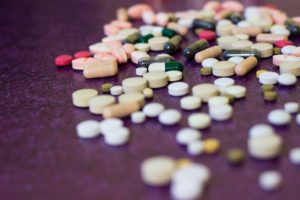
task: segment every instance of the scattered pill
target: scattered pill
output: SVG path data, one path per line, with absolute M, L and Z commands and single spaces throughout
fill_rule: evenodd
M 221 55 L 222 53 L 222 49 L 218 46 L 213 46 L 211 47 L 210 47 L 195 54 L 195 61 L 198 63 L 202 63 L 202 61 L 208 58 L 215 58 Z
M 177 70 L 170 70 L 172 71 L 167 71 L 166 73 L 168 77 L 168 81 L 170 82 L 174 82 L 182 79 L 182 72 Z
M 260 137 L 265 136 L 272 135 L 274 134 L 274 130 L 270 125 L 264 124 L 257 124 L 253 126 L 249 131 L 249 137 Z
M 106 119 L 102 120 L 99 124 L 100 128 L 102 134 L 104 135 L 112 129 L 118 128 L 119 127 L 123 127 L 124 124 L 122 120 L 117 118 L 108 118 L 110 119 Z
M 139 76 L 143 76 L 146 72 L 147 74 L 147 68 L 143 67 L 139 67 L 137 68 L 136 69 L 136 75 Z
M 289 154 L 289 158 L 291 162 L 292 163 L 296 165 L 300 165 L 300 147 L 295 148 L 291 149 Z
M 269 112 L 268 116 L 268 120 L 271 124 L 280 126 L 285 125 L 287 125 L 291 120 L 291 115 L 287 112 L 283 110 L 279 109 L 276 109 L 274 110 L 270 112 Z
M 251 48 L 252 49 L 256 50 L 260 53 L 260 57 L 263 58 L 271 57 L 273 54 L 273 45 L 268 43 L 256 43 L 252 45 Z
M 212 138 L 208 138 L 210 139 L 205 139 L 204 142 L 204 152 L 209 154 L 213 154 L 218 152 L 220 148 L 220 141 L 216 139 Z
M 135 112 L 131 114 L 131 121 L 134 123 L 142 123 L 146 120 L 146 116 L 144 112 L 143 112 L 137 111 L 139 112 Z
M 191 142 L 198 140 L 201 138 L 201 132 L 200 132 L 197 130 L 190 128 L 184 128 L 180 130 L 179 130 L 176 135 L 176 139 L 179 144 L 183 145 L 187 145 Z
M 280 84 L 285 86 L 289 86 L 294 85 L 296 84 L 297 80 L 296 76 L 293 74 L 287 73 L 283 73 L 279 75 L 277 80 L 279 83 Z
M 281 48 L 275 47 L 273 49 L 273 53 L 274 55 L 278 55 L 281 54 Z
M 296 76 L 300 76 L 300 62 L 283 62 L 279 65 L 280 67 L 280 71 L 281 75 L 283 73 L 288 73 L 292 74 Z
M 131 101 L 126 103 L 118 104 L 108 107 L 103 110 L 103 117 L 106 118 L 120 118 L 128 116 L 132 113 L 139 110 L 140 109 L 140 105 L 139 103 L 135 101 Z
M 181 119 L 181 114 L 178 110 L 172 109 L 168 109 L 163 111 L 159 114 L 159 119 L 158 117 L 159 122 L 163 124 L 164 125 L 173 125 L 179 123 L 179 122 Z
M 243 151 L 239 149 L 231 149 L 227 154 L 227 159 L 230 164 L 234 164 L 235 165 L 240 164 L 244 161 L 245 157 L 245 155 Z
M 84 69 L 83 73 L 85 78 L 96 78 L 105 77 L 114 76 L 117 74 L 118 70 L 118 65 L 116 61 L 114 60 L 107 60 L 105 61 L 96 62 L 88 63 L 87 65 Z
M 286 45 L 288 46 L 284 46 L 281 50 L 281 53 L 284 54 L 290 55 L 293 50 L 296 49 L 296 46 L 292 45 Z
M 187 47 L 184 51 L 184 55 L 186 59 L 193 59 L 196 53 L 197 53 L 202 50 L 203 50 L 209 46 L 207 45 L 209 45 L 207 40 L 201 39 L 197 41 Z
M 168 83 L 168 77 L 166 73 L 164 72 L 159 72 L 155 71 L 153 72 L 149 72 L 143 75 L 143 79 L 144 77 L 148 82 L 148 86 L 151 88 L 160 88 L 166 86 Z
M 212 106 L 214 107 L 209 107 L 209 114 L 211 117 L 213 119 L 217 121 L 222 121 L 227 120 L 231 118 L 233 114 L 233 110 L 232 106 L 231 106 L 227 104 L 221 104 L 223 105 Z
M 111 106 L 111 105 L 115 104 L 115 98 L 113 96 L 107 95 L 100 95 L 92 98 L 88 101 L 89 105 L 89 111 L 94 114 L 102 114 L 103 110 L 107 107 Z
M 246 88 L 243 86 L 238 85 L 235 85 L 228 87 L 225 89 L 225 93 L 233 95 L 236 98 L 241 98 L 245 97 L 246 93 Z
M 100 133 L 99 122 L 92 120 L 87 120 L 79 123 L 76 128 L 77 129 L 77 133 L 78 137 L 86 139 L 89 139 L 97 137 Z
M 61 55 L 55 58 L 55 64 L 58 66 L 66 66 L 71 65 L 73 57 L 70 55 Z
M 208 128 L 211 124 L 211 119 L 209 115 L 205 113 L 193 113 L 195 114 L 191 114 L 188 118 L 188 125 L 193 128 L 198 129 L 203 129 Z
M 189 89 L 189 85 L 187 83 L 183 82 L 174 82 L 176 83 L 172 83 L 168 85 L 168 91 L 169 95 L 174 96 L 183 96 L 187 94 L 189 90 L 187 89 Z
M 236 64 L 234 62 L 226 61 L 221 61 L 216 63 L 215 63 L 212 68 L 212 72 L 214 76 L 220 77 L 224 77 L 231 76 L 235 75 L 235 69 Z
M 219 62 L 217 59 L 213 58 L 207 58 L 203 60 L 201 64 L 202 64 L 202 67 L 207 68 L 212 68 L 215 63 Z
M 181 98 L 180 103 L 181 108 L 187 110 L 193 110 L 197 109 L 201 107 L 201 98 L 194 96 L 188 96 Z
M 148 103 L 150 104 L 146 104 L 143 108 L 143 111 L 147 117 L 152 117 L 150 118 L 157 117 L 158 117 L 160 113 L 164 111 L 164 106 L 162 104 L 156 103 Z
M 271 84 L 273 85 L 277 83 L 277 80 L 279 76 L 279 74 L 275 72 L 271 72 L 267 71 L 268 72 L 264 72 L 259 75 L 259 82 L 262 84 Z
M 131 92 L 123 94 L 118 97 L 118 100 L 120 104 L 124 103 L 133 102 L 137 102 L 140 106 L 140 107 L 144 106 L 145 102 L 144 95 L 139 92 Z
M 179 71 L 183 71 L 183 67 L 182 63 L 178 62 L 154 62 L 156 63 L 151 63 L 148 68 L 149 73 L 150 72 L 157 71 L 161 72 L 174 71 L 174 70 Z
M 151 99 L 153 96 L 153 90 L 150 88 L 146 88 L 143 90 L 143 94 L 146 99 Z
M 204 84 L 199 84 L 194 86 L 192 89 L 193 96 L 197 96 L 200 97 L 203 102 L 207 102 L 209 98 L 215 96 L 219 95 L 219 90 L 215 85 L 207 83 L 202 83 Z
M 208 106 L 210 107 L 219 105 L 228 104 L 229 104 L 229 99 L 227 97 L 223 96 L 214 96 L 216 97 L 212 97 L 208 99 Z
M 122 82 L 122 86 L 125 93 L 136 92 L 142 92 L 147 86 L 147 80 L 145 78 L 137 77 L 132 77 L 130 78 L 124 79 Z
M 262 189 L 268 191 L 277 189 L 281 185 L 282 179 L 282 178 L 281 174 L 277 171 L 273 171 L 269 170 L 271 171 L 266 171 L 260 174 L 259 179 L 259 184 Z
M 227 60 L 231 62 L 232 62 L 236 64 L 238 64 L 245 60 L 243 57 L 237 56 L 233 56 L 235 57 L 231 57 Z
M 98 91 L 93 89 L 81 89 L 72 93 L 73 105 L 77 107 L 88 107 L 89 105 L 89 100 L 92 98 L 97 96 L 98 95 Z
M 118 146 L 126 144 L 129 141 L 130 137 L 130 132 L 128 128 L 124 127 L 115 127 L 117 128 L 109 129 L 104 135 L 104 140 L 106 144 L 113 146 Z
M 296 102 L 288 102 L 284 104 L 284 110 L 289 113 L 292 114 L 298 113 L 299 111 L 299 104 Z
M 249 57 L 238 64 L 236 65 L 234 70 L 237 75 L 239 76 L 243 76 L 247 74 L 249 72 L 254 68 L 257 66 L 258 61 L 256 57 L 251 56 Z
M 150 49 L 153 51 L 162 51 L 164 48 L 165 43 L 169 41 L 169 38 L 167 37 L 156 37 L 149 39 L 148 44 L 150 45 Z
M 204 142 L 196 140 L 196 141 L 189 142 L 187 146 L 187 150 L 190 155 L 196 156 L 201 155 L 204 151 Z
M 270 84 L 265 84 L 261 86 L 261 88 L 262 92 L 271 91 L 275 90 L 274 89 L 274 85 Z

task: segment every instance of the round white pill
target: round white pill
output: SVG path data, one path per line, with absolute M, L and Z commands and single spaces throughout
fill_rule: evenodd
M 274 110 L 270 112 L 269 112 L 268 116 L 268 120 L 271 124 L 280 126 L 283 125 L 287 125 L 291 120 L 291 115 L 287 112 L 283 110 L 279 109 L 276 109 Z
M 99 122 L 94 120 L 87 120 L 79 123 L 76 128 L 77 129 L 77 133 L 78 137 L 86 139 L 94 138 L 100 135 L 100 131 Z
M 236 85 L 228 87 L 225 89 L 225 93 L 228 94 L 232 95 L 236 98 L 241 98 L 245 97 L 246 93 L 246 88 L 243 86 Z
M 208 99 L 208 104 L 210 107 L 213 106 L 227 104 L 229 104 L 229 98 L 225 96 L 214 96 L 216 97 L 212 97 Z
M 256 137 L 261 137 L 265 136 L 272 135 L 274 134 L 274 130 L 270 125 L 264 124 L 256 124 L 258 125 L 254 125 L 249 131 L 249 136 L 253 138 Z
M 131 114 L 131 121 L 134 123 L 143 123 L 145 121 L 146 117 L 145 113 L 140 111 L 138 111 Z
M 287 54 L 290 55 L 292 51 L 297 47 L 293 45 L 286 45 L 288 46 L 284 46 L 281 50 L 282 55 L 283 54 Z
M 170 70 L 172 71 L 167 71 L 166 73 L 168 77 L 168 81 L 171 82 L 177 81 L 182 79 L 182 72 L 177 70 Z
M 296 122 L 299 126 L 300 124 L 300 112 L 299 114 L 297 114 L 296 118 Z
M 136 69 L 136 75 L 139 76 L 143 76 L 146 72 L 147 74 L 147 68 L 143 67 L 139 67 L 137 68 Z
M 173 198 L 175 199 L 186 200 L 194 199 L 198 199 L 200 198 L 202 194 L 204 189 L 204 185 L 202 184 L 194 184 L 190 183 L 188 184 L 185 182 L 181 183 L 179 183 L 173 184 L 170 188 L 170 192 Z
M 233 23 L 229 20 L 227 19 L 223 19 L 219 21 L 218 21 L 216 25 L 217 26 L 226 25 L 231 24 Z
M 180 130 L 179 130 L 176 135 L 176 139 L 178 143 L 182 145 L 186 145 L 191 142 L 198 140 L 201 138 L 201 132 L 197 130 L 190 128 L 184 128 Z
M 159 116 L 160 113 L 164 110 L 164 106 L 162 104 L 158 103 L 150 103 L 146 104 L 143 108 L 143 111 L 147 117 L 155 117 Z
M 181 117 L 181 113 L 177 110 L 173 109 L 168 109 L 164 111 L 159 114 L 159 119 L 158 117 L 159 122 L 165 125 L 172 125 L 176 124 L 180 121 L 182 116 Z
M 173 174 L 172 179 L 172 183 L 176 184 L 179 183 L 187 183 L 200 184 L 207 183 L 209 180 L 211 176 L 210 170 L 205 165 L 197 163 L 198 164 L 194 163 L 178 168 L 177 169 Z
M 233 109 L 232 106 L 231 106 L 227 104 L 222 104 L 224 105 L 212 106 L 214 107 L 209 107 L 209 113 L 212 119 L 219 121 L 222 121 L 227 120 L 231 118 L 233 113 Z
M 295 85 L 297 81 L 297 79 L 295 75 L 288 73 L 284 73 L 279 75 L 277 80 L 281 85 L 288 86 Z
M 195 141 L 188 143 L 187 150 L 190 155 L 195 155 L 193 156 L 201 155 L 204 151 L 204 142 L 200 141 L 196 140 L 198 141 Z
M 234 79 L 230 78 L 219 78 L 215 80 L 214 83 L 218 88 L 220 88 L 224 89 L 228 87 L 233 86 L 235 82 Z
M 119 85 L 118 85 L 111 87 L 110 90 L 111 95 L 119 95 L 123 93 L 123 87 Z
M 122 145 L 128 142 L 129 140 L 130 133 L 129 129 L 128 129 L 124 127 L 115 127 L 117 128 L 109 129 L 104 135 L 104 140 L 106 144 L 113 146 L 117 146 Z
M 118 127 L 122 127 L 124 123 L 123 122 L 123 121 L 117 118 L 108 118 L 110 119 L 105 119 L 99 123 L 100 128 L 101 132 L 101 133 L 105 134 L 107 132 L 111 129 L 118 128 Z
M 197 109 L 201 107 L 201 98 L 196 96 L 187 96 L 180 99 L 180 105 L 182 109 L 189 110 L 193 110 Z
M 248 27 L 253 25 L 247 21 L 241 20 L 243 21 L 241 21 L 237 23 L 237 27 Z
M 249 35 L 245 34 L 236 34 L 233 36 L 239 39 L 237 40 L 249 40 Z
M 280 29 L 282 30 L 278 30 L 271 32 L 274 34 L 281 34 L 289 36 L 290 35 L 290 31 L 286 29 Z
M 219 62 L 217 59 L 213 58 L 207 58 L 203 60 L 202 63 L 202 67 L 207 68 L 212 68 L 212 67 L 215 63 Z
M 285 103 L 284 106 L 284 110 L 289 113 L 293 114 L 299 112 L 299 104 L 296 102 L 287 102 L 289 103 Z
M 187 94 L 188 92 L 189 85 L 187 83 L 183 82 L 177 82 L 169 84 L 168 89 L 168 91 L 169 95 L 174 96 L 182 96 Z
M 298 148 L 294 148 L 290 151 L 289 156 L 290 161 L 294 164 L 299 165 L 300 165 L 300 147 L 296 147 Z
M 272 34 L 274 31 L 281 30 L 285 29 L 287 28 L 283 25 L 278 24 L 271 26 L 270 30 Z
M 277 80 L 279 76 L 279 74 L 275 72 L 271 72 L 267 71 L 269 72 L 264 72 L 259 75 L 259 82 L 262 84 L 276 84 L 277 82 Z
M 266 171 L 260 174 L 259 179 L 259 183 L 261 188 L 268 191 L 276 189 L 280 186 L 282 181 L 282 177 L 280 173 L 277 171 L 273 171 L 269 170 L 271 171 Z
M 203 129 L 208 128 L 211 124 L 211 119 L 209 115 L 205 113 L 193 113 L 195 114 L 191 114 L 188 118 L 188 125 L 193 128 L 198 129 Z
M 242 57 L 236 56 L 235 57 L 231 57 L 227 60 L 233 62 L 237 64 L 238 64 L 244 60 L 246 60 Z

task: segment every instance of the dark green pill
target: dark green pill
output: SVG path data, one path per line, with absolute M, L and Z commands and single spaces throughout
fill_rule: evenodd
M 178 34 L 177 33 L 175 30 L 164 28 L 162 31 L 162 35 L 170 38 Z
M 209 44 L 207 40 L 201 39 L 188 46 L 184 51 L 184 56 L 188 59 L 193 59 L 196 53 L 202 50 L 203 50 L 208 47 Z
M 154 37 L 154 35 L 152 34 L 148 34 L 146 35 L 145 35 L 139 38 L 139 42 L 142 43 L 148 43 L 148 41 L 149 39 Z
M 180 45 L 182 38 L 180 35 L 176 35 L 174 36 L 166 43 L 165 43 L 164 47 L 164 51 L 168 53 L 168 54 L 172 54 L 176 52 L 178 49 Z
M 215 22 L 206 20 L 198 19 L 194 19 L 193 22 L 193 28 L 200 28 L 208 30 L 215 30 L 216 25 Z

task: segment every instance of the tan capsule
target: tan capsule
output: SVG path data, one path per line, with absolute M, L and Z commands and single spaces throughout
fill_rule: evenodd
M 106 118 L 120 118 L 128 116 L 132 113 L 139 110 L 140 108 L 140 106 L 138 102 L 133 101 L 133 102 L 122 103 L 120 104 L 115 105 L 108 107 L 103 110 L 103 117 Z
M 262 33 L 262 28 L 258 26 L 253 26 L 249 27 L 238 27 L 233 29 L 232 32 L 233 35 L 240 34 L 245 34 L 250 36 L 251 37 L 257 36 L 258 34 Z
M 188 27 L 178 24 L 174 22 L 170 22 L 169 24 L 168 22 L 167 28 L 175 30 L 176 32 L 183 36 L 187 34 L 188 32 Z
M 228 9 L 226 9 L 216 14 L 214 18 L 215 21 L 219 21 L 223 19 L 227 18 L 231 15 L 232 11 Z
M 288 36 L 287 38 L 287 35 L 283 34 L 259 34 L 258 36 L 257 34 L 256 41 L 259 42 L 263 42 L 275 44 L 277 41 L 282 40 L 287 40 Z
M 222 53 L 222 49 L 218 46 L 215 46 L 211 47 L 199 52 L 195 55 L 195 60 L 197 63 L 201 63 L 204 59 L 209 58 L 214 58 L 220 56 Z
M 114 60 L 108 60 L 106 61 L 102 61 L 90 63 L 86 64 L 88 65 L 84 68 L 84 72 L 83 73 L 85 78 L 91 78 L 106 77 L 113 76 L 117 74 L 118 70 L 118 66 L 116 61 Z
M 236 65 L 235 69 L 235 73 L 239 76 L 242 76 L 246 74 L 250 71 L 255 67 L 257 66 L 258 61 L 256 57 L 251 56 L 241 62 L 237 65 Z
M 117 11 L 117 20 L 126 21 L 128 21 L 128 16 L 127 12 L 125 8 L 119 8 Z

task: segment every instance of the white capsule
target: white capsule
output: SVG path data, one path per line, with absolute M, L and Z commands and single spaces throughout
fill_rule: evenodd
M 187 94 L 189 90 L 189 85 L 187 83 L 183 82 L 176 82 L 169 84 L 168 89 L 168 91 L 169 95 L 174 96 L 183 96 Z
M 297 80 L 296 76 L 294 74 L 286 73 L 282 73 L 284 74 L 280 74 L 277 79 L 277 80 L 279 83 L 280 84 L 286 86 L 291 86 L 296 84 Z
M 299 104 L 296 102 L 287 102 L 289 103 L 285 103 L 284 106 L 284 110 L 287 112 L 292 114 L 300 112 L 299 111 Z
M 219 62 L 217 59 L 213 58 L 207 58 L 203 60 L 201 64 L 202 64 L 202 67 L 207 68 L 212 68 L 212 67 L 215 63 Z
M 281 174 L 277 171 L 266 171 L 262 173 L 261 173 L 259 177 L 259 183 L 262 189 L 266 190 L 268 191 L 277 189 L 281 184 L 282 180 L 282 178 Z
M 173 109 L 170 109 L 163 111 L 159 114 L 159 118 L 158 119 L 161 124 L 166 125 L 173 125 L 179 123 L 179 120 L 180 122 L 182 115 L 181 117 L 181 113 L 177 110 Z
M 286 124 L 290 123 L 291 119 L 291 115 L 287 112 L 283 110 L 279 109 L 276 109 L 274 110 L 270 112 L 269 112 L 268 116 L 268 120 L 271 124 L 280 126 L 284 125 L 288 125 Z
M 86 139 L 94 138 L 100 135 L 100 131 L 99 122 L 94 120 L 87 120 L 79 123 L 76 128 L 77 129 L 77 133 L 78 137 Z
M 195 129 L 189 128 L 184 128 L 180 130 L 179 130 L 176 135 L 176 139 L 178 143 L 182 145 L 186 145 L 190 143 L 191 142 L 198 140 L 201 138 L 201 132 Z
M 289 158 L 291 162 L 292 163 L 298 165 L 300 165 L 300 147 L 298 147 L 293 149 L 292 149 L 289 154 Z
M 143 108 L 143 111 L 147 117 L 155 117 L 159 116 L 160 113 L 164 110 L 164 106 L 162 104 L 158 103 L 150 103 L 146 104 Z
M 141 112 L 142 111 L 138 111 L 136 112 L 135 112 L 131 114 L 131 121 L 134 123 L 143 123 L 145 121 L 146 117 L 145 113 Z
M 124 127 L 116 127 L 118 128 L 111 129 L 104 134 L 104 140 L 106 144 L 113 146 L 117 146 L 122 145 L 128 142 L 129 140 L 130 133 L 129 129 L 128 129 Z

